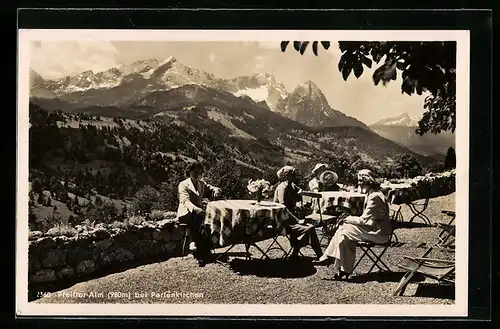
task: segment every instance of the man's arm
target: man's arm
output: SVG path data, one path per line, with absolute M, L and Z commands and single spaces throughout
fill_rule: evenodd
M 211 197 L 217 197 L 220 195 L 221 191 L 222 190 L 218 187 L 212 185 L 203 181 L 201 183 L 205 185 L 204 194 L 205 194 L 204 197 L 208 196 L 206 195 L 209 194 L 210 196 Z

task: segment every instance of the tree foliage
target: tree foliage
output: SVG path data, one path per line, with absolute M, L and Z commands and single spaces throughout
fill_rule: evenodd
M 445 131 L 455 131 L 456 123 L 456 42 L 452 41 L 446 42 L 376 42 L 340 41 L 339 48 L 343 52 L 338 64 L 338 69 L 346 81 L 352 72 L 357 79 L 365 72 L 364 66 L 371 69 L 374 62 L 381 65 L 373 71 L 373 80 L 375 85 L 384 84 L 396 80 L 400 71 L 402 79 L 401 92 L 409 95 L 429 93 L 425 100 L 424 107 L 426 111 L 420 121 L 416 133 L 420 135 L 430 132 L 435 134 Z M 311 41 L 293 41 L 294 49 L 303 54 Z M 290 41 L 282 41 L 280 50 L 285 51 Z M 316 56 L 318 55 L 317 49 L 318 41 L 313 41 L 313 51 Z
M 447 151 L 444 161 L 444 169 L 447 170 L 456 168 L 456 156 L 455 149 L 452 147 L 450 147 Z
M 395 171 L 398 173 L 399 177 L 406 178 L 412 178 L 422 174 L 423 170 L 417 158 L 410 154 L 400 154 L 396 159 L 394 167 Z

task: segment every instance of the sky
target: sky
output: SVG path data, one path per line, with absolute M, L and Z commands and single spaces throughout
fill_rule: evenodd
M 303 56 L 296 52 L 291 44 L 285 53 L 281 51 L 279 43 L 247 42 L 194 42 L 136 41 L 108 41 L 78 38 L 78 41 L 34 41 L 30 53 L 30 67 L 46 79 L 55 79 L 89 70 L 95 73 L 117 66 L 145 59 L 155 59 L 162 60 L 172 56 L 183 64 L 212 73 L 221 78 L 229 78 L 260 73 L 268 73 L 274 75 L 277 81 L 282 82 L 288 91 L 292 92 L 299 84 L 309 80 L 313 81 L 324 93 L 331 107 L 367 124 L 371 124 L 384 118 L 397 116 L 405 112 L 412 116 L 420 116 L 424 113 L 423 105 L 425 96 L 401 94 L 401 77 L 385 86 L 375 86 L 372 79 L 372 74 L 376 66 L 364 72 L 358 80 L 352 74 L 345 82 L 338 70 L 338 62 L 341 55 L 337 42 L 333 42 L 329 50 L 319 49 L 319 56 L 315 56 L 309 48 Z

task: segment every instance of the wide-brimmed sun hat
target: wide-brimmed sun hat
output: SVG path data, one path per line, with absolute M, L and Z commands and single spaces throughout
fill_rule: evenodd
M 321 174 L 319 179 L 321 183 L 326 184 L 335 184 L 338 180 L 338 176 L 335 172 L 331 171 L 326 171 Z
M 360 182 L 371 184 L 379 184 L 383 181 L 382 180 L 375 177 L 374 176 L 371 170 L 367 169 L 363 169 L 359 171 L 358 172 L 357 177 Z
M 283 167 L 277 171 L 277 178 L 281 180 L 286 179 L 292 176 L 296 173 L 296 168 L 295 168 L 291 166 L 285 166 Z
M 324 169 L 328 168 L 328 165 L 324 163 L 320 163 L 315 165 L 312 171 L 312 174 L 314 174 L 319 170 L 324 168 Z

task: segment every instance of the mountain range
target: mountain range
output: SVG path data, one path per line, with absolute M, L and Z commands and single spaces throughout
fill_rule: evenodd
M 262 144 L 270 144 L 281 147 L 293 158 L 302 158 L 291 154 L 298 151 L 309 157 L 313 154 L 346 152 L 359 153 L 367 162 L 382 163 L 401 153 L 412 153 L 424 163 L 430 163 L 431 159 L 410 150 L 405 146 L 377 135 L 372 128 L 358 120 L 332 108 L 321 90 L 311 81 L 305 81 L 288 94 L 283 84 L 269 74 L 259 74 L 228 79 L 222 79 L 204 71 L 186 66 L 172 56 L 163 61 L 153 60 L 142 60 L 101 72 L 86 71 L 76 75 L 56 80 L 45 80 L 31 69 L 31 101 L 43 108 L 60 109 L 66 112 L 83 112 L 94 115 L 112 117 L 119 116 L 131 119 L 155 119 L 195 127 L 203 125 L 205 120 L 214 121 L 226 128 L 229 136 Z
M 420 118 L 416 116 L 411 116 L 406 113 L 404 113 L 399 116 L 385 119 L 379 121 L 374 124 L 370 125 L 370 128 L 379 135 L 395 142 L 417 153 L 443 160 L 449 147 L 455 147 L 455 134 L 450 132 L 443 132 L 439 134 L 433 134 L 429 133 L 422 136 L 419 135 L 415 132 Z
M 54 81 L 45 81 L 36 72 L 32 71 L 32 96 L 42 98 L 57 98 L 68 103 L 76 103 L 80 106 L 128 106 L 149 93 L 167 91 L 188 84 L 200 85 L 217 90 L 229 92 L 238 97 L 248 97 L 258 103 L 265 102 L 269 109 L 301 123 L 311 126 L 333 127 L 338 126 L 356 126 L 369 129 L 365 124 L 357 120 L 331 108 L 321 90 L 312 82 L 308 81 L 298 86 L 292 93 L 288 93 L 283 84 L 279 82 L 271 74 L 259 74 L 228 79 L 217 78 L 213 74 L 184 65 L 175 58 L 170 57 L 161 62 L 154 59 L 137 61 L 129 65 L 124 65 L 101 72 L 95 73 L 89 70 L 74 76 L 70 76 Z

